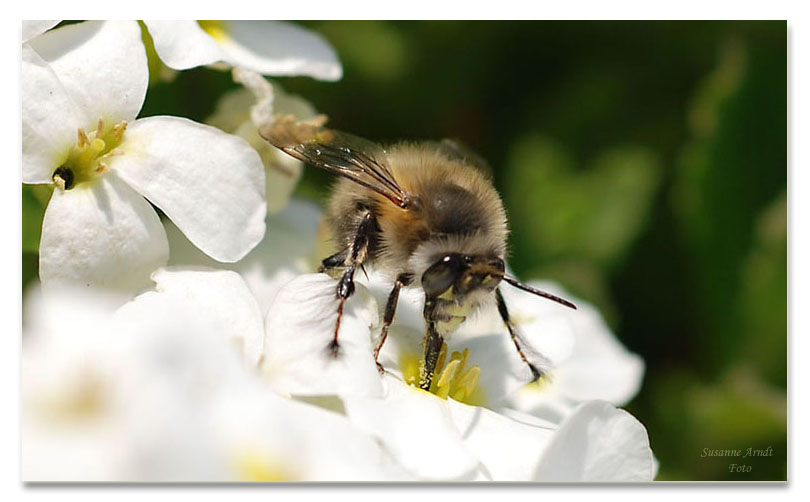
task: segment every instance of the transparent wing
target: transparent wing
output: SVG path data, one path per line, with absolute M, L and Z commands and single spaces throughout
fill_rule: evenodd
M 261 127 L 258 133 L 266 140 L 286 153 L 306 163 L 323 169 L 346 178 L 381 194 L 402 208 L 409 208 L 411 201 L 408 193 L 401 188 L 385 163 L 386 154 L 383 148 L 374 143 L 352 135 L 323 127 L 325 120 L 323 116 L 311 121 L 298 122 L 291 116 L 277 116 L 274 121 Z

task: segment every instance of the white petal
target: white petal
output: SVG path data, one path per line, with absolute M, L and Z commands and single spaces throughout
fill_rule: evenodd
M 478 365 L 481 369 L 478 385 L 486 397 L 486 406 L 495 408 L 499 403 L 524 385 L 533 379 L 531 371 L 526 363 L 521 359 L 517 350 L 508 333 L 503 332 L 497 334 L 451 339 L 448 343 L 449 351 L 462 351 L 467 347 L 470 351 L 470 364 Z M 536 340 L 546 340 L 556 336 L 557 340 L 547 346 L 562 347 L 571 336 L 569 331 L 563 325 L 559 325 L 554 329 L 550 329 L 537 332 L 531 337 L 528 332 L 526 338 L 533 344 L 534 348 L 545 347 Z M 544 352 L 550 357 L 554 357 L 556 353 Z M 552 370 L 551 378 L 555 378 L 555 374 Z M 527 347 L 523 346 L 524 352 L 528 352 Z
M 271 394 L 256 373 L 249 371 L 233 357 L 236 353 L 228 341 L 241 329 L 253 330 L 254 308 L 234 307 L 250 315 L 229 315 L 224 297 L 219 308 L 212 305 L 220 287 L 244 297 L 244 287 L 233 272 L 164 270 L 154 275 L 158 281 L 157 291 L 143 294 L 120 309 L 117 315 L 118 332 L 131 339 L 130 364 L 121 368 L 135 412 L 130 428 L 132 435 L 142 443 L 138 451 L 146 464 L 141 467 L 141 477 L 154 480 L 222 481 L 273 478 L 286 481 L 403 479 L 406 475 L 375 440 L 354 427 L 342 416 Z M 197 288 L 208 289 L 201 295 Z M 205 287 L 206 276 L 211 283 Z
M 233 267 L 243 276 L 259 302 L 262 312 L 266 313 L 281 287 L 299 274 L 315 272 L 322 256 L 318 256 L 317 230 L 321 220 L 321 213 L 319 208 L 311 202 L 294 199 L 281 213 L 267 217 L 268 235 L 251 253 Z
M 560 392 L 555 373 L 553 380 L 525 386 L 512 393 L 507 399 L 499 404 L 498 412 L 508 413 L 512 410 L 517 410 L 548 421 L 552 423 L 559 424 L 573 412 L 579 403 L 570 399 L 564 394 Z
M 232 264 L 219 264 L 190 243 L 171 221 L 166 221 L 166 230 L 170 246 L 170 265 L 200 265 L 234 270 L 242 276 L 258 302 L 262 313 L 267 312 L 281 287 L 299 275 L 316 271 L 319 260 L 316 235 L 322 217 L 320 209 L 311 202 L 294 199 L 280 214 L 269 215 L 266 222 L 267 230 L 264 238 L 244 259 Z
M 255 329 L 249 321 L 250 305 L 238 307 L 241 313 L 223 316 L 224 305 L 213 307 L 216 293 L 210 290 L 223 283 L 228 291 L 235 291 L 232 273 L 209 272 L 171 271 L 158 274 L 161 278 L 158 290 L 142 294 L 119 309 L 115 316 L 115 335 L 126 342 L 127 358 L 118 364 L 121 398 L 126 398 L 127 412 L 122 418 L 121 454 L 129 459 L 129 475 L 137 480 L 162 481 L 220 481 L 229 479 L 226 456 L 214 433 L 214 410 L 220 395 L 232 393 L 249 385 L 256 377 L 248 372 L 240 353 L 232 341 L 239 326 L 229 326 L 230 320 L 249 330 Z M 193 283 L 202 279 L 198 274 L 210 273 L 212 283 L 207 291 L 191 291 Z
M 184 301 L 197 319 L 203 319 L 205 323 L 235 346 L 241 347 L 249 367 L 256 367 L 263 352 L 264 335 L 263 318 L 255 299 L 242 278 L 236 272 L 201 268 L 191 269 L 173 267 L 159 269 L 151 275 L 156 284 L 157 293 L 152 293 L 161 297 L 174 296 Z
M 84 126 L 82 112 L 72 100 L 72 96 L 68 94 L 53 69 L 28 44 L 22 47 L 21 78 L 22 154 L 22 182 L 27 183 L 51 183 L 54 170 L 66 160 L 71 148 L 76 143 L 78 128 Z
M 124 154 L 112 158 L 109 164 L 123 179 L 165 212 L 195 245 L 218 261 L 233 262 L 242 258 L 262 239 L 265 229 L 264 171 L 258 154 L 240 138 L 186 119 L 171 117 L 152 117 L 138 120 L 128 127 L 124 141 L 120 147 Z
M 322 80 L 339 80 L 342 76 L 342 68 L 334 50 L 321 35 L 291 23 L 279 21 L 222 21 L 223 27 L 227 37 L 219 42 L 227 55 L 224 60 L 234 66 L 241 66 L 267 75 L 290 76 L 309 76 Z
M 549 413 L 566 405 L 598 399 L 621 405 L 633 398 L 640 388 L 644 371 L 644 362 L 639 356 L 626 350 L 612 333 L 597 310 L 585 302 L 574 299 L 579 309 L 574 311 L 562 309 L 559 314 L 569 324 L 572 333 L 573 347 L 568 357 L 558 363 L 553 372 L 553 381 L 541 389 L 530 387 L 521 390 L 510 398 L 510 406 L 538 415 L 549 416 Z M 564 297 L 571 298 L 566 292 L 562 291 L 554 284 L 534 282 L 530 285 Z M 518 312 L 527 311 L 527 299 L 511 294 Z
M 43 34 L 28 43 L 50 65 L 73 102 L 81 109 L 84 127 L 88 130 L 94 129 L 99 118 L 103 118 L 109 126 L 124 120 L 131 121 L 136 117 L 143 103 L 148 83 L 148 74 L 146 54 L 141 38 L 140 26 L 135 21 L 109 21 L 105 22 L 90 21 L 64 26 Z
M 534 478 L 539 481 L 565 482 L 588 481 L 643 482 L 652 480 L 654 464 L 646 430 L 642 424 L 626 411 L 618 409 L 603 401 L 592 401 L 583 405 L 562 424 L 545 451 Z
M 481 370 L 478 385 L 484 400 L 483 405 L 489 408 L 498 408 L 507 397 L 532 380 L 531 371 L 521 358 L 493 302 L 484 306 L 445 339 L 449 353 L 470 349 L 469 364 L 479 366 Z M 570 357 L 574 346 L 573 325 L 567 317 L 566 308 L 526 293 L 503 290 L 512 317 L 527 342 L 522 348 L 526 354 L 536 353 L 534 359 L 547 358 L 557 366 Z M 391 328 L 389 338 L 381 352 L 379 360 L 384 367 L 397 374 L 402 352 L 413 353 L 420 350 L 426 327 L 423 317 L 424 293 L 418 288 L 407 288 L 401 291 L 394 322 Z M 379 302 L 384 302 L 392 286 L 380 274 L 371 273 L 369 287 Z
M 29 289 L 24 301 L 25 319 L 20 363 L 21 387 L 20 403 L 21 459 L 21 478 L 26 481 L 58 481 L 97 480 L 112 481 L 121 477 L 122 467 L 118 430 L 116 426 L 115 383 L 121 352 L 112 350 L 110 318 L 111 310 L 109 294 L 88 291 L 84 287 L 52 290 L 45 296 L 38 290 Z
M 300 177 L 303 167 L 302 163 L 272 146 L 258 134 L 258 127 L 273 120 L 274 114 L 292 114 L 301 119 L 307 119 L 314 116 L 315 112 L 311 105 L 300 97 L 287 94 L 276 84 L 272 84 L 259 74 L 243 68 L 235 68 L 233 72 L 234 80 L 246 86 L 224 94 L 218 102 L 214 114 L 207 119 L 206 123 L 242 137 L 259 153 L 265 167 L 267 210 L 272 214 L 279 212 L 286 206 L 290 196 Z
M 111 173 L 92 183 L 80 184 L 70 190 L 55 189 L 45 213 L 40 248 L 40 278 L 45 286 L 64 282 L 75 283 L 89 287 L 102 287 L 132 291 L 148 285 L 151 272 L 165 264 L 168 258 L 168 246 L 164 230 L 155 211 L 144 199 Z
M 250 109 L 255 104 L 256 100 L 255 96 L 247 89 L 243 87 L 238 87 L 222 94 L 217 101 L 213 112 L 205 121 L 206 124 L 216 127 L 226 132 L 232 133 L 244 123 L 250 121 Z
M 203 30 L 196 21 L 144 21 L 154 42 L 155 48 L 161 60 L 169 67 L 178 70 L 183 70 L 199 66 L 207 65 L 224 60 L 225 53 L 216 41 Z
M 434 480 L 468 480 L 474 477 L 479 466 L 478 461 L 472 451 L 464 443 L 464 439 L 451 414 L 448 402 L 422 390 L 405 384 L 394 377 L 385 376 L 386 394 L 383 399 L 343 396 L 346 413 L 352 423 L 376 436 L 403 466 L 420 478 Z
M 23 43 L 43 33 L 57 25 L 61 21 L 57 20 L 23 20 L 22 23 L 21 38 Z
M 530 422 L 523 422 L 494 412 L 484 408 L 470 406 L 448 399 L 448 407 L 466 445 L 479 460 L 488 479 L 494 481 L 530 481 L 541 457 L 541 453 L 553 436 L 556 427 L 550 424 L 540 425 L 531 421 L 533 417 L 525 417 Z
M 562 365 L 557 373 L 557 383 L 565 394 L 573 400 L 582 401 L 597 399 L 606 400 L 618 406 L 626 403 L 638 393 L 642 382 L 644 371 L 644 362 L 639 356 L 626 350 L 612 334 L 599 313 L 590 305 L 582 305 L 574 325 L 575 349 L 570 358 Z
M 378 396 L 382 394 L 382 382 L 373 359 L 370 326 L 377 323 L 378 317 L 376 303 L 359 284 L 354 294 L 345 304 L 338 336 L 340 347 L 338 357 L 330 355 L 329 347 L 334 335 L 337 317 L 336 281 L 324 274 L 310 274 L 298 277 L 285 285 L 277 295 L 266 317 L 265 367 L 270 381 L 279 392 L 297 395 L 351 395 Z
M 217 428 L 224 435 L 230 457 L 236 460 L 235 464 L 244 471 L 252 465 L 253 477 L 266 476 L 288 481 L 399 481 L 413 479 L 373 437 L 353 426 L 344 416 L 309 405 L 269 394 L 235 389 L 233 393 L 223 396 L 223 402 L 216 408 L 220 424 Z M 241 474 L 244 481 L 246 472 Z
M 241 137 L 258 152 L 265 167 L 265 192 L 268 213 L 273 214 L 279 212 L 286 206 L 292 193 L 295 188 L 303 170 L 303 164 L 270 145 L 258 134 L 258 130 L 252 121 L 245 121 L 233 133 Z

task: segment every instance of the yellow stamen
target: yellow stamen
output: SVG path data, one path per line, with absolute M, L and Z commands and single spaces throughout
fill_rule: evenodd
M 110 170 L 108 158 L 123 154 L 123 150 L 119 147 L 122 142 L 127 125 L 127 121 L 121 121 L 110 128 L 101 117 L 97 121 L 97 129 L 88 133 L 82 128 L 77 128 L 77 140 L 75 146 L 67 153 L 67 157 L 55 171 L 52 177 L 55 186 L 63 190 L 68 190 L 80 184 L 90 181 Z
M 467 365 L 469 358 L 470 352 L 469 348 L 465 348 L 463 352 L 460 357 L 460 367 L 463 368 Z M 461 378 L 461 372 L 459 372 L 457 378 L 453 382 L 453 384 L 457 384 Z M 457 352 L 454 354 L 458 354 Z
M 443 344 L 439 354 L 429 392 L 443 399 L 451 398 L 457 401 L 472 405 L 481 405 L 485 402 L 483 391 L 477 385 L 481 371 L 479 366 L 469 366 L 470 350 L 466 349 L 461 352 L 454 351 L 448 358 L 447 353 L 447 345 Z M 424 364 L 422 358 L 415 354 L 403 354 L 400 359 L 400 366 L 404 381 L 413 386 L 418 386 Z
M 107 158 L 123 155 L 124 153 L 121 149 L 115 148 L 101 156 L 100 158 L 102 159 Z
M 120 142 L 126 129 L 128 124 L 127 121 L 122 121 L 111 128 L 111 136 L 113 140 Z
M 454 399 L 462 402 L 475 391 L 480 373 L 480 367 L 476 366 L 471 366 L 465 373 L 461 374 L 456 385 L 456 391 L 450 396 Z
M 89 144 L 89 140 L 87 135 L 85 131 L 81 128 L 79 128 L 78 131 L 78 136 L 77 145 L 79 149 L 84 148 Z
M 450 392 L 452 382 L 459 368 L 459 359 L 454 359 L 444 368 L 435 384 L 435 394 L 442 398 L 447 398 Z

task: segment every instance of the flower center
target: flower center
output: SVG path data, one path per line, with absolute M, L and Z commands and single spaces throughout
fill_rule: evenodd
M 92 421 L 100 418 L 108 408 L 108 390 L 101 376 L 89 369 L 82 369 L 73 379 L 66 381 L 65 385 L 54 391 L 45 393 L 37 398 L 36 404 L 41 414 L 51 420 L 58 420 L 70 422 L 77 421 Z
M 99 118 L 96 130 L 86 133 L 83 128 L 78 128 L 78 136 L 76 145 L 72 148 L 65 162 L 55 170 L 52 177 L 55 185 L 64 190 L 69 190 L 81 183 L 93 180 L 108 170 L 107 159 L 112 156 L 123 153 L 117 147 L 121 144 L 128 122 L 123 121 L 111 127 L 106 127 L 103 120 Z
M 477 384 L 480 374 L 480 367 L 476 365 L 469 365 L 470 350 L 466 347 L 463 352 L 454 351 L 447 360 L 447 345 L 443 342 L 439 355 L 429 391 L 439 397 L 445 399 L 450 397 L 457 401 L 476 406 L 481 406 L 485 402 L 483 391 Z M 420 381 L 422 360 L 414 354 L 406 354 L 401 357 L 400 365 L 404 381 L 409 385 L 418 386 Z
M 260 482 L 277 481 L 294 481 L 297 477 L 281 463 L 276 461 L 254 447 L 238 449 L 232 456 L 232 466 L 239 480 Z

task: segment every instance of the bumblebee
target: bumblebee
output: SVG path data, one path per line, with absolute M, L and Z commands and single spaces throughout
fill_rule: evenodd
M 374 357 L 376 361 L 394 318 L 400 291 L 404 287 L 419 287 L 424 293 L 424 317 L 427 327 L 423 342 L 424 358 L 421 370 L 420 388 L 429 389 L 443 341 L 472 313 L 495 300 L 498 311 L 522 360 L 529 368 L 535 381 L 543 376 L 550 364 L 543 356 L 530 349 L 512 320 L 500 289 L 503 282 L 574 309 L 576 305 L 566 300 L 523 284 L 506 274 L 504 260 L 507 249 L 508 224 L 503 204 L 491 181 L 477 168 L 481 161 L 452 142 L 399 143 L 387 148 L 361 138 L 324 127 L 326 118 L 321 116 L 307 122 L 298 122 L 291 116 L 278 116 L 273 122 L 260 128 L 259 134 L 270 143 L 294 158 L 339 176 L 328 203 L 326 217 L 339 251 L 323 260 L 320 270 L 337 278 L 336 297 L 339 301 L 333 338 L 328 348 L 333 356 L 339 355 L 338 335 L 344 306 L 355 290 L 354 277 L 367 264 L 387 276 L 394 283 L 385 306 L 381 331 L 374 344 Z

